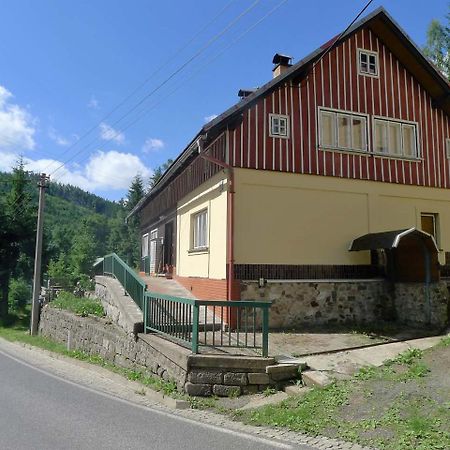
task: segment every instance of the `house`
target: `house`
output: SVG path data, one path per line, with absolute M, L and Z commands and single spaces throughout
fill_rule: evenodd
M 290 56 L 278 54 L 274 57 L 273 79 L 259 89 L 241 89 L 238 103 L 204 126 L 132 212 L 140 217 L 142 242 L 143 269 L 150 273 L 173 272 L 173 277 L 200 299 L 270 299 L 275 301 L 271 314 L 271 326 L 284 328 L 310 323 L 359 322 L 397 318 L 412 323 L 443 324 L 449 294 L 441 279 L 450 265 L 450 182 L 449 83 L 383 8 L 379 8 L 297 63 L 292 65 Z

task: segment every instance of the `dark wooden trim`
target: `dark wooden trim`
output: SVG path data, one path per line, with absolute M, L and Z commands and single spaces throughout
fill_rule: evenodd
M 235 275 L 236 279 L 245 280 L 258 280 L 259 278 L 272 279 L 358 279 L 373 278 L 381 276 L 377 267 L 370 265 L 294 265 L 260 264 L 235 264 Z

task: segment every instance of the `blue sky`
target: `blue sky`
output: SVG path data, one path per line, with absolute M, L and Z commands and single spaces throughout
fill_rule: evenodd
M 276 52 L 292 55 L 295 62 L 344 29 L 365 4 L 367 0 L 315 1 L 287 0 L 253 29 L 246 31 L 283 1 L 281 0 L 168 0 L 161 2 L 146 0 L 89 0 L 66 1 L 56 0 L 0 0 L 0 62 L 0 170 L 9 170 L 19 154 L 24 156 L 29 169 L 51 173 L 67 160 L 66 165 L 52 175 L 53 180 L 72 183 L 111 199 L 118 199 L 124 195 L 133 175 L 138 172 L 148 179 L 153 168 L 178 155 L 206 121 L 235 103 L 239 88 L 260 86 L 271 78 L 272 58 Z M 448 10 L 448 0 L 402 0 L 373 1 L 367 12 L 383 5 L 419 46 L 424 45 L 428 24 L 434 17 L 443 20 Z M 174 77 L 130 114 L 129 110 L 186 62 L 247 9 L 249 11 Z M 146 85 L 109 117 L 104 117 L 147 78 Z

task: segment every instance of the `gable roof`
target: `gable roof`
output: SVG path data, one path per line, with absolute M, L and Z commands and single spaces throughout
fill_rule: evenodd
M 432 248 L 438 252 L 439 250 L 436 244 L 434 237 L 428 233 L 427 233 L 414 227 L 413 228 L 366 234 L 355 239 L 350 244 L 349 251 L 374 250 L 381 249 L 390 249 L 397 248 L 404 237 L 413 237 L 425 241 L 429 241 Z
M 402 63 L 418 80 L 428 92 L 434 101 L 434 105 L 441 108 L 450 116 L 450 83 L 444 76 L 423 53 L 408 35 L 383 7 L 379 7 L 371 13 L 355 23 L 344 33 L 336 36 L 312 52 L 278 76 L 254 91 L 211 121 L 204 125 L 183 151 L 175 160 L 152 189 L 147 194 L 134 208 L 130 213 L 128 217 L 139 211 L 163 188 L 191 157 L 196 150 L 196 143 L 202 135 L 216 133 L 225 128 L 229 122 L 262 97 L 274 90 L 279 86 L 291 79 L 301 77 L 307 74 L 312 65 L 326 52 L 332 47 L 362 28 L 368 26 L 384 41 L 389 43 L 389 47 Z

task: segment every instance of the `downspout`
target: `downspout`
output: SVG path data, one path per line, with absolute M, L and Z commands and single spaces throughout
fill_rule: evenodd
M 227 264 L 228 268 L 227 277 L 227 300 L 233 300 L 232 295 L 232 291 L 234 283 L 234 193 L 235 195 L 234 186 L 234 171 L 231 165 L 207 154 L 203 153 L 202 141 L 202 137 L 197 140 L 199 152 L 199 156 L 210 162 L 218 165 L 228 171 L 228 177 L 227 204 Z M 228 139 L 226 144 L 228 146 Z
M 432 316 L 432 310 L 430 294 L 431 272 L 431 261 L 430 252 L 427 246 L 423 240 L 421 240 L 422 246 L 424 252 L 425 274 L 425 302 L 428 307 L 428 324 L 432 325 L 431 324 Z

